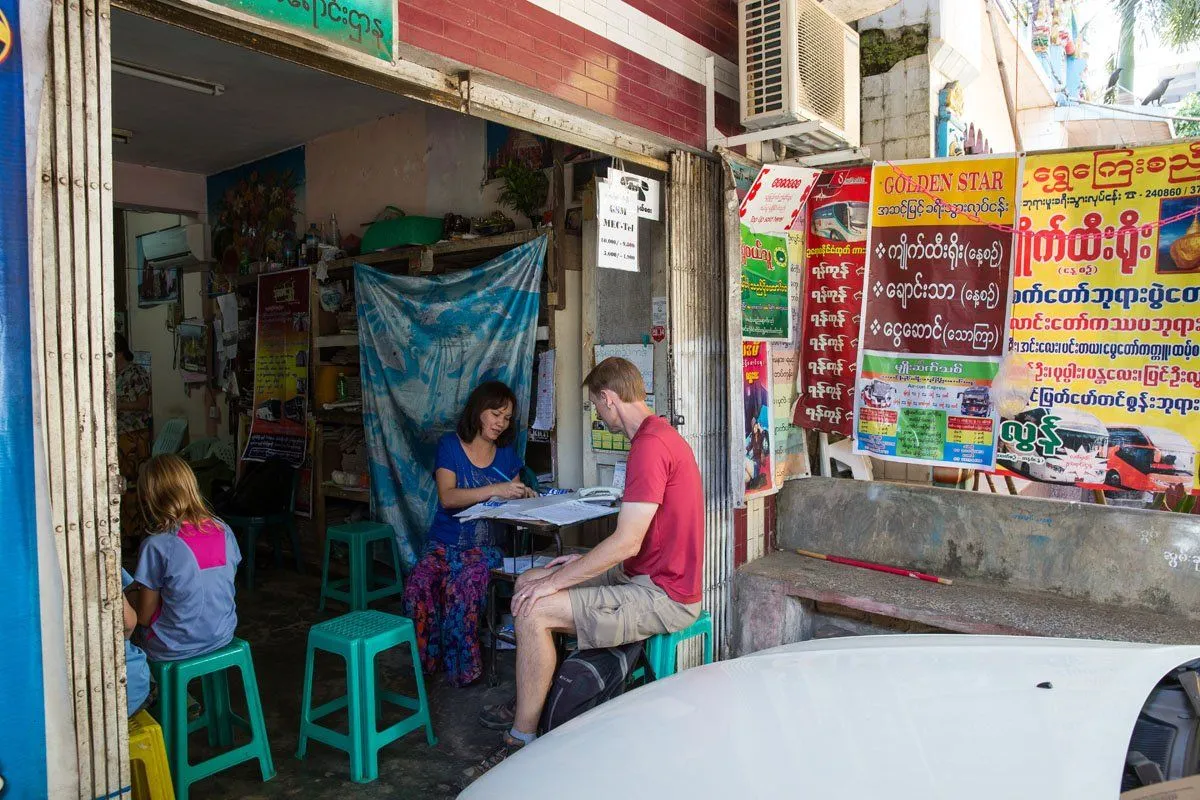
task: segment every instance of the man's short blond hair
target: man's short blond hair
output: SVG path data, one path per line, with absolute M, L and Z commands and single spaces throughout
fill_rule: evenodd
M 615 393 L 624 402 L 629 403 L 645 401 L 647 394 L 643 379 L 639 369 L 630 361 L 617 357 L 610 357 L 595 366 L 584 380 L 583 385 L 593 395 L 598 395 L 606 389 Z

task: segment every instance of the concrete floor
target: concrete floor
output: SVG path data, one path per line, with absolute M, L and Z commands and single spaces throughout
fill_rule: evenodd
M 379 779 L 366 785 L 350 781 L 348 754 L 311 740 L 305 761 L 295 759 L 307 631 L 312 624 L 344 613 L 344 606 L 330 600 L 324 613 L 318 612 L 319 575 L 299 575 L 290 569 L 272 568 L 264 553 L 255 591 L 238 591 L 239 636 L 251 644 L 277 775 L 263 784 L 256 762 L 248 762 L 193 785 L 192 796 L 196 800 L 237 797 L 247 799 L 292 797 L 319 798 L 453 798 L 459 793 L 463 770 L 477 763 L 498 744 L 498 733 L 481 728 L 475 719 L 483 704 L 502 702 L 512 695 L 512 653 L 500 653 L 500 686 L 489 690 L 484 679 L 464 689 L 447 686 L 440 675 L 426 677 L 437 747 L 428 748 L 423 731 L 415 731 L 380 751 Z M 345 692 L 344 663 L 336 657 L 318 653 L 313 701 L 320 703 Z M 409 653 L 396 650 L 381 656 L 382 674 L 389 688 L 415 697 Z M 372 605 L 379 610 L 401 613 L 400 602 L 389 599 Z M 192 753 L 207 752 L 202 732 L 191 739 Z M 232 683 L 235 711 L 242 709 L 237 680 Z M 344 724 L 343 714 L 330 717 L 331 725 Z M 395 721 L 406 712 L 399 710 L 385 722 Z

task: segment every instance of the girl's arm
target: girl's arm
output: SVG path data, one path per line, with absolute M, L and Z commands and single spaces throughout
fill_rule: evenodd
M 126 596 L 122 594 L 123 604 L 124 638 L 129 639 L 138 623 L 137 615 Z
M 160 592 L 141 586 L 137 593 L 135 600 L 137 623 L 148 629 L 161 604 Z
M 527 497 L 529 491 L 519 479 L 472 489 L 468 488 L 458 488 L 455 472 L 444 468 L 437 468 L 435 475 L 439 500 L 445 509 L 464 509 L 494 497 L 513 499 Z

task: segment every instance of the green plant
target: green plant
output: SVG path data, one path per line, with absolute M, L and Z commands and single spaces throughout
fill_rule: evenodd
M 510 161 L 495 172 L 504 182 L 504 186 L 498 197 L 498 201 L 501 205 L 525 216 L 530 220 L 532 226 L 536 228 L 539 222 L 541 209 L 545 206 L 547 200 L 549 185 L 548 177 L 543 170 L 532 168 L 516 161 Z
M 1184 98 L 1174 113 L 1179 116 L 1196 118 L 1200 117 L 1200 92 L 1193 92 Z M 1189 120 L 1181 120 L 1174 123 L 1175 138 L 1200 137 L 1200 122 Z

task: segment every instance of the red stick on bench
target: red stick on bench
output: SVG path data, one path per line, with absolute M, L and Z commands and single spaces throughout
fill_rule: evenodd
M 858 560 L 797 549 L 794 551 L 803 556 L 861 568 L 873 570 L 912 578 L 944 585 L 952 585 L 952 580 L 928 574 L 896 567 Z

